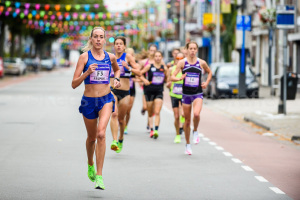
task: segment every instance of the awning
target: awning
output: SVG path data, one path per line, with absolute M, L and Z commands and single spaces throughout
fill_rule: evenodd
M 288 34 L 288 41 L 300 41 L 300 32 L 296 33 L 292 33 Z

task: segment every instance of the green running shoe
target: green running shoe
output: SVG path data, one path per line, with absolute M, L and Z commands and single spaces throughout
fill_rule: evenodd
M 116 150 L 116 153 L 120 153 L 122 150 L 123 146 L 123 142 L 121 143 L 122 142 L 118 142 L 118 150 Z
M 185 117 L 181 116 L 180 117 L 180 121 L 181 123 L 185 123 Z
M 94 163 L 91 167 L 88 163 L 88 173 L 87 174 L 89 178 L 92 182 L 95 182 L 96 174 L 95 165 Z
M 118 144 L 116 140 L 113 140 L 111 146 L 111 150 L 117 151 L 119 148 L 118 149 Z
M 101 175 L 96 175 L 96 179 L 95 180 L 96 184 L 95 185 L 95 189 L 105 190 L 105 185 L 104 187 L 103 179 Z
M 156 139 L 157 139 L 159 135 L 157 130 L 155 130 L 154 133 L 153 138 Z
M 175 140 L 174 138 L 174 143 L 181 143 L 181 136 L 180 135 L 176 135 Z

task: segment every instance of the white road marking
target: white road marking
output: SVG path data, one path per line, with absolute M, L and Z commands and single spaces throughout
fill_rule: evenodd
M 253 171 L 253 169 L 248 166 L 242 166 L 242 168 L 246 171 Z
M 255 178 L 261 182 L 268 182 L 264 177 L 260 176 L 255 176 Z
M 204 137 L 204 134 L 200 133 L 199 134 L 198 133 L 199 137 Z
M 215 146 L 216 146 L 216 143 L 214 142 L 209 142 L 210 145 Z
M 217 148 L 215 149 L 222 151 L 220 150 L 224 150 L 225 149 L 219 146 L 214 147 Z
M 228 157 L 232 157 L 232 154 L 228 152 L 223 152 L 224 155 Z
M 232 158 L 232 161 L 236 163 L 242 163 L 242 161 L 238 159 L 234 158 Z
M 205 137 L 201 140 L 208 141 L 210 141 L 210 139 Z
M 276 187 L 268 187 L 277 194 L 286 194 L 278 188 Z

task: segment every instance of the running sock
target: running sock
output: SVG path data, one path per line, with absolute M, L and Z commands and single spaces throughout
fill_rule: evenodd
M 183 130 L 183 128 L 180 128 L 179 131 L 180 134 L 182 134 Z
M 149 126 L 147 126 L 147 131 L 149 128 Z
M 186 144 L 187 149 L 188 148 L 191 148 L 191 144 Z
M 123 140 L 119 140 L 119 143 L 123 143 Z
M 159 126 L 155 126 L 155 130 L 158 131 Z

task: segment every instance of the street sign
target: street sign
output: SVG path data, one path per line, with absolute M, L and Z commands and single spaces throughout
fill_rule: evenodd
M 251 31 L 251 16 L 249 15 L 238 15 L 237 18 L 236 22 L 236 26 L 237 30 Z
M 215 20 L 213 14 L 211 13 L 204 13 L 203 16 L 203 25 L 206 25 L 212 23 L 216 23 L 217 20 L 216 19 L 217 16 L 219 16 L 220 21 L 219 19 L 220 24 L 224 23 L 223 22 L 223 15 L 219 15 L 215 15 Z
M 280 29 L 294 29 L 295 25 L 295 8 L 294 6 L 286 5 L 278 5 L 276 11 L 276 27 Z

